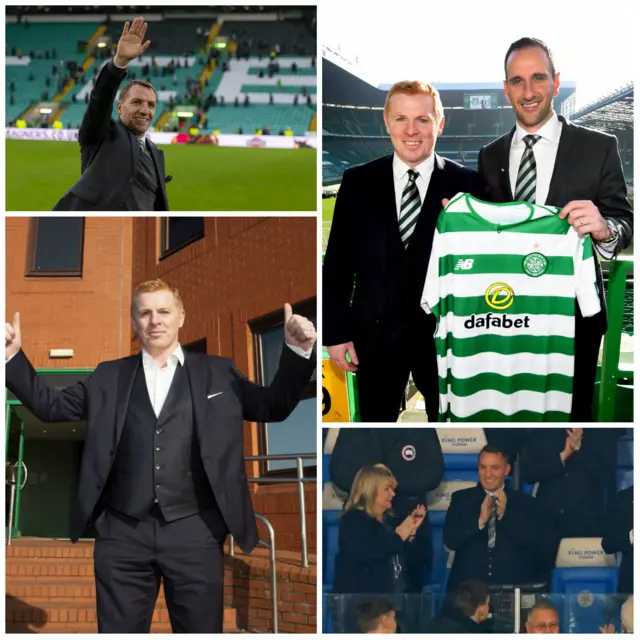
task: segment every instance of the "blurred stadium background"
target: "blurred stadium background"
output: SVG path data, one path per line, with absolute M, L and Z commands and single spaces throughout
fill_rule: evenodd
M 211 146 L 217 135 L 226 134 L 303 136 L 316 136 L 316 7 L 137 7 L 73 6 L 65 7 L 7 6 L 6 11 L 5 83 L 7 127 L 56 129 L 64 140 L 63 130 L 79 128 L 96 75 L 113 55 L 125 21 L 141 14 L 149 24 L 146 37 L 152 41 L 146 55 L 130 64 L 129 77 L 150 80 L 159 94 L 153 130 L 183 134 L 189 143 Z M 280 158 L 290 155 L 279 150 L 261 154 L 253 147 L 240 154 L 220 148 L 212 156 L 195 154 L 190 160 L 167 148 L 167 172 L 176 178 L 168 190 L 171 208 L 198 208 L 194 193 L 235 181 L 241 191 L 252 190 L 237 202 L 234 196 L 227 203 L 223 190 L 216 193 L 215 209 L 315 210 L 316 152 L 305 149 L 284 162 Z M 31 200 L 34 173 L 49 209 L 64 192 L 59 184 L 72 184 L 80 173 L 77 143 L 57 142 L 55 152 L 60 161 L 61 174 L 53 174 L 49 155 L 30 140 L 8 140 L 8 209 L 38 209 L 39 199 Z M 68 163 L 74 174 L 68 178 L 65 172 Z M 248 147 L 265 146 L 256 141 Z

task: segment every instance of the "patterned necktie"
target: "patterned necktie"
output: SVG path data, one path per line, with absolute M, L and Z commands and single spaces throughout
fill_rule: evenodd
M 492 503 L 491 516 L 489 520 L 488 527 L 488 548 L 491 549 L 495 548 L 496 536 L 497 507 L 497 498 L 495 495 L 491 495 Z
M 138 139 L 138 140 L 140 147 L 142 153 L 144 153 L 146 149 L 145 140 L 143 139 Z
M 522 156 L 516 182 L 515 195 L 515 201 L 535 203 L 536 191 L 536 174 L 537 174 L 535 157 L 533 151 L 533 147 L 542 136 L 537 135 L 526 135 L 523 140 L 527 146 Z
M 419 173 L 409 168 L 408 173 L 408 182 L 402 193 L 399 225 L 401 238 L 405 248 L 407 248 L 421 209 L 421 203 L 419 191 L 416 183 L 416 179 Z

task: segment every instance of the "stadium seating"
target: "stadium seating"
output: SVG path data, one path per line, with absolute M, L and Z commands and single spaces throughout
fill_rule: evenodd
M 294 135 L 303 135 L 310 130 L 316 111 L 317 71 L 312 57 L 315 53 L 315 35 L 304 19 L 290 19 L 262 22 L 232 22 L 221 26 L 220 35 L 245 34 L 257 44 L 262 40 L 268 42 L 268 50 L 256 50 L 256 55 L 247 59 L 229 58 L 225 51 L 218 58 L 219 63 L 206 80 L 203 96 L 210 95 L 223 96 L 227 104 L 222 108 L 212 106 L 202 118 L 194 113 L 199 109 L 186 97 L 188 80 L 200 82 L 208 63 L 205 47 L 211 29 L 216 28 L 211 18 L 174 18 L 152 22 L 150 26 L 151 45 L 146 56 L 130 62 L 129 77 L 143 78 L 141 66 L 156 59 L 158 71 L 145 77 L 155 85 L 158 95 L 154 126 L 164 122 L 164 114 L 171 96 L 177 106 L 191 104 L 194 112 L 193 124 L 199 126 L 207 120 L 207 131 L 218 130 L 222 133 L 234 133 L 240 126 L 247 135 L 268 127 L 273 135 L 290 128 Z M 97 22 L 44 22 L 7 25 L 7 60 L 6 69 L 7 121 L 15 120 L 30 107 L 42 101 L 43 91 L 47 90 L 49 102 L 58 95 L 57 79 L 52 73 L 52 67 L 62 59 L 86 66 L 84 83 L 75 85 L 62 99 L 57 119 L 67 128 L 78 128 L 86 110 L 85 100 L 93 86 L 94 71 L 104 64 L 104 60 L 92 61 L 87 50 L 87 42 L 96 34 L 115 43 L 119 39 L 124 20 L 113 16 L 104 26 Z M 271 78 L 260 76 L 261 70 L 265 72 L 271 47 L 280 44 L 281 55 L 276 58 L 281 70 Z M 172 59 L 181 63 L 174 74 L 162 76 L 162 68 Z M 250 108 L 235 109 L 233 103 L 236 97 L 243 101 L 247 94 L 251 103 Z M 44 60 L 43 51 L 56 48 L 57 60 Z M 229 72 L 223 72 L 221 68 L 223 60 L 228 60 Z M 302 87 L 311 98 L 312 105 L 308 106 Z M 47 76 L 51 78 L 49 88 L 44 84 Z M 50 123 L 58 110 L 53 107 Z M 297 66 L 297 73 L 291 70 L 293 61 Z M 37 59 L 28 58 L 32 49 Z M 16 57 L 12 58 L 9 53 L 15 48 Z M 15 88 L 10 99 L 10 85 Z M 114 103 L 113 117 L 118 116 Z M 296 95 L 300 104 L 293 104 Z M 272 95 L 274 104 L 269 104 Z
M 562 633 L 593 633 L 606 621 L 606 599 L 594 597 L 598 594 L 611 594 L 616 592 L 618 577 L 618 568 L 615 556 L 605 554 L 601 547 L 601 538 L 564 538 L 559 546 L 556 562 L 556 567 L 552 572 L 551 593 L 564 596 L 563 605 L 559 610 Z M 578 604 L 578 609 L 572 606 L 574 601 Z M 574 615 L 576 610 L 580 612 L 579 616 Z
M 550 587 L 553 601 L 557 603 L 563 632 L 572 633 L 592 633 L 611 616 L 611 595 L 616 592 L 618 577 L 618 563 L 615 556 L 603 554 L 599 538 L 568 538 L 563 540 L 559 549 Z M 486 443 L 483 429 L 467 428 L 438 428 L 438 433 L 442 448 L 445 464 L 444 478 L 440 486 L 427 495 L 428 514 L 432 541 L 432 565 L 425 581 L 424 592 L 433 595 L 432 606 L 441 601 L 445 591 L 453 556 L 443 544 L 443 532 L 446 514 L 453 492 L 477 484 L 477 454 Z M 342 498 L 336 496 L 329 474 L 329 461 L 339 429 L 330 428 L 323 455 L 323 592 L 328 595 L 332 587 Z M 618 442 L 618 489 L 624 488 L 633 482 L 633 429 L 628 429 Z M 330 617 L 325 607 L 323 616 L 325 632 L 330 632 L 331 624 Z M 519 489 L 530 496 L 533 485 L 522 484 Z

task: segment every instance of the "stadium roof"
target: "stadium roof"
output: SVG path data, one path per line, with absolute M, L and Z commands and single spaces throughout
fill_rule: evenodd
M 577 124 L 606 131 L 613 133 L 633 129 L 634 101 L 634 84 L 630 84 L 619 88 L 578 110 L 571 116 L 571 120 Z

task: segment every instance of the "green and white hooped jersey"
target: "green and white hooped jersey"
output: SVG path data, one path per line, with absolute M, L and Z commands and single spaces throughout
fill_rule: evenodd
M 439 373 L 440 421 L 568 421 L 571 408 L 574 370 L 575 305 L 577 298 L 583 317 L 593 316 L 600 311 L 592 244 L 589 236 L 582 239 L 568 223 L 558 217 L 559 209 L 520 202 L 492 204 L 461 193 L 453 198 L 439 216 L 421 303 L 424 310 L 435 315 L 437 322 L 435 337 Z

